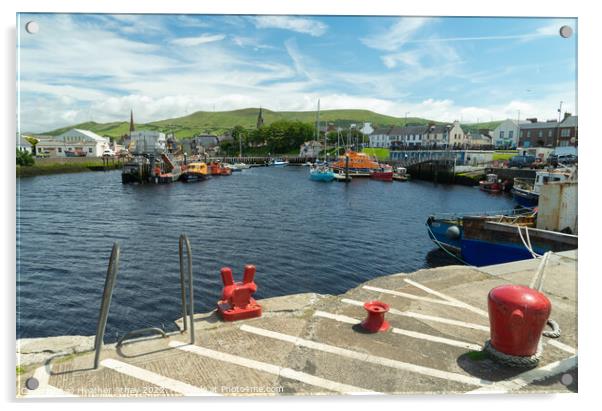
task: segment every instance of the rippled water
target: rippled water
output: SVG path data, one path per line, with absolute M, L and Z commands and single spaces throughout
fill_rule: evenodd
M 220 267 L 231 265 L 236 277 L 241 278 L 244 264 L 251 263 L 257 266 L 258 298 L 304 292 L 339 293 L 377 276 L 454 263 L 434 247 L 427 235 L 424 223 L 430 213 L 493 210 L 512 208 L 511 198 L 486 194 L 475 188 L 434 184 L 429 182 L 386 183 L 355 178 L 350 184 L 313 182 L 309 180 L 307 168 L 283 168 L 257 168 L 199 183 L 162 185 L 122 185 L 119 171 L 69 174 L 20 179 L 18 183 L 17 220 L 17 338 L 73 334 L 94 335 L 110 250 L 114 240 L 121 243 L 121 260 L 107 328 L 107 341 L 136 328 L 160 325 L 173 330 L 173 320 L 180 317 L 178 241 L 180 233 L 187 233 L 192 244 L 195 287 L 195 311 L 201 312 L 212 310 L 221 292 Z

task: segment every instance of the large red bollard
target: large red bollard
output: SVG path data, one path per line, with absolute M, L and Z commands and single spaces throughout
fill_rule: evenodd
M 220 270 L 222 281 L 224 285 L 221 298 L 217 303 L 218 311 L 224 321 L 232 321 L 260 317 L 261 315 L 261 306 L 251 297 L 257 291 L 257 286 L 254 282 L 254 278 L 256 270 L 255 265 L 246 265 L 243 277 L 243 282 L 234 282 L 231 268 L 225 267 Z
M 488 306 L 490 322 L 491 344 L 495 350 L 510 356 L 531 356 L 536 354 L 541 335 L 551 312 L 551 303 L 545 295 L 529 287 L 516 285 L 504 285 L 492 289 L 488 296 Z
M 380 301 L 369 301 L 364 304 L 364 307 L 368 313 L 367 318 L 360 324 L 367 332 L 373 333 L 387 331 L 390 327 L 389 323 L 385 319 L 385 313 L 389 311 L 389 305 Z

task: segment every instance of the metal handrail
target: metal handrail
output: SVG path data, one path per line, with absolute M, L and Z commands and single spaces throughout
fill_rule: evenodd
M 188 310 L 190 329 L 190 343 L 195 344 L 194 309 L 194 291 L 193 286 L 192 263 L 191 249 L 189 240 L 186 234 L 182 234 L 179 239 L 179 249 L 180 271 L 181 297 L 182 295 L 182 313 L 183 331 L 187 331 L 187 320 L 186 322 L 187 311 L 185 283 L 183 250 L 184 243 L 186 247 L 188 275 L 188 285 L 189 293 Z
M 111 300 L 115 281 L 118 270 L 120 251 L 120 247 L 117 241 L 113 245 L 108 267 L 104 288 L 96 334 L 94 346 L 95 348 L 94 369 L 98 368 L 100 356 L 100 353 L 103 343 Z
M 165 338 L 167 337 L 167 335 L 164 330 L 161 329 L 156 327 L 148 327 L 150 328 L 146 328 L 134 330 L 127 333 L 119 339 L 117 343 L 117 347 L 121 346 L 125 340 L 129 339 L 130 338 L 152 332 L 163 335 L 161 336 Z

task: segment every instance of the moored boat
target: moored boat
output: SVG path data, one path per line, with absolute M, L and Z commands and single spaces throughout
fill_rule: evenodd
M 270 166 L 279 167 L 284 167 L 289 165 L 289 161 L 278 158 L 279 159 L 273 159 L 269 164 Z
M 500 193 L 503 189 L 503 185 L 499 180 L 497 174 L 487 174 L 485 180 L 479 181 L 479 188 L 483 191 L 491 193 Z
M 407 173 L 407 169 L 404 167 L 396 167 L 393 174 L 393 179 L 397 181 L 407 181 L 409 178 L 409 174 Z
M 210 175 L 223 176 L 227 176 L 232 174 L 232 170 L 231 169 L 224 166 L 219 162 L 216 161 L 209 164 L 209 173 Z
M 573 178 L 575 169 L 571 168 L 564 168 L 566 169 L 546 170 L 538 171 L 534 180 L 519 178 L 515 178 L 511 192 L 515 201 L 520 205 L 524 207 L 534 207 L 538 205 L 540 192 L 543 185 L 553 182 L 561 182 Z
M 379 169 L 371 170 L 370 173 L 370 178 L 381 181 L 393 181 L 393 169 L 391 166 L 387 165 L 381 165 Z
M 331 165 L 334 171 L 345 171 L 347 166 L 349 173 L 355 176 L 370 176 L 370 172 L 381 168 L 377 161 L 372 160 L 367 154 L 348 150 L 344 155 L 340 156 L 338 160 Z
M 335 175 L 333 171 L 329 167 L 325 166 L 311 166 L 310 171 L 310 179 L 314 181 L 330 182 L 335 179 Z
M 185 166 L 181 177 L 182 181 L 187 182 L 192 182 L 205 180 L 208 176 L 209 172 L 207 164 L 203 162 L 192 162 Z

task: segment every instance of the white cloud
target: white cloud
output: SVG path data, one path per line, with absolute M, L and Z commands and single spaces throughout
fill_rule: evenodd
M 195 37 L 190 37 L 178 38 L 171 41 L 171 43 L 176 45 L 183 46 L 197 46 L 202 44 L 214 42 L 223 40 L 226 36 L 222 34 L 203 34 Z
M 413 38 L 414 34 L 427 24 L 433 21 L 433 18 L 415 17 L 404 17 L 398 19 L 393 25 L 373 35 L 364 37 L 360 39 L 362 43 L 369 47 L 380 50 L 391 51 L 397 50 Z
M 319 21 L 313 19 L 287 16 L 258 16 L 253 18 L 256 28 L 272 28 L 289 30 L 301 33 L 309 34 L 317 37 L 323 35 L 326 31 L 328 27 L 327 25 Z

